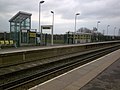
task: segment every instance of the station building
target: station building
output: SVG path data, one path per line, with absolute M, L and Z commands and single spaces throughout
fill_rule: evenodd
M 83 30 L 79 30 L 76 32 L 70 32 L 70 31 L 66 33 L 67 35 L 67 43 L 70 44 L 77 43 L 75 44 L 80 43 L 84 43 L 97 42 L 104 41 L 104 35 L 100 33 L 93 30 L 89 30 L 85 28 L 81 29 Z

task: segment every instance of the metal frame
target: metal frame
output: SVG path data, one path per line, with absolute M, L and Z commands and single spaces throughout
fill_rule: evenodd
M 51 45 L 53 45 L 53 25 L 42 25 L 41 28 L 41 40 L 41 44 L 43 44 L 42 39 L 42 32 L 43 30 L 42 29 L 45 28 L 51 29 Z

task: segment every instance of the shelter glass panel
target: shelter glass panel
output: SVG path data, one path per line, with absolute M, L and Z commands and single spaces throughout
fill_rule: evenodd
M 22 33 L 21 35 L 21 30 L 25 30 L 23 29 L 28 30 L 32 29 L 31 28 L 31 16 L 32 14 L 24 12 L 20 12 L 22 11 L 19 12 L 9 20 L 10 24 L 11 39 L 13 39 L 17 44 L 17 46 L 20 46 L 21 43 L 26 43 L 30 40 L 28 40 L 28 35 L 27 34 L 29 33 Z M 22 37 L 24 38 L 21 38 Z

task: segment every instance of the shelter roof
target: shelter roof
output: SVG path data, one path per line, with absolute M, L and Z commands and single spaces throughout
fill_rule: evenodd
M 18 23 L 23 21 L 28 18 L 31 17 L 32 14 L 30 13 L 20 11 L 10 19 L 9 22 L 18 22 Z

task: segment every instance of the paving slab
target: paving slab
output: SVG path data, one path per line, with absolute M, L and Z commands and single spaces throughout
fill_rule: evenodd
M 120 90 L 120 59 L 119 59 L 106 69 L 105 68 L 104 72 L 100 73 L 99 75 L 89 82 L 83 87 L 78 90 Z

